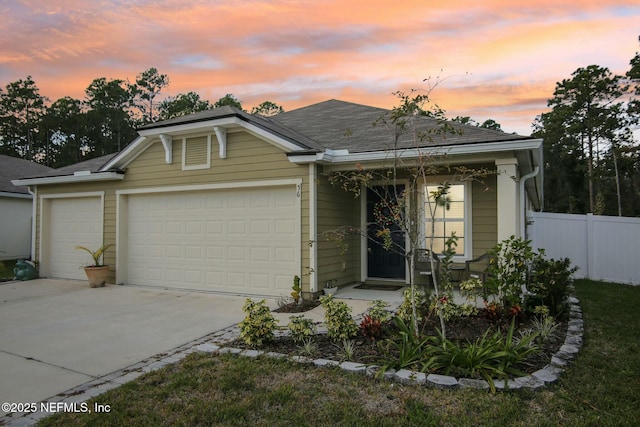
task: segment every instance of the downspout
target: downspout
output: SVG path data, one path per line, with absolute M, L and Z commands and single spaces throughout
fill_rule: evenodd
M 313 243 L 309 245 L 309 251 L 310 285 L 309 293 L 313 294 L 318 291 L 317 253 L 318 244 L 317 213 L 317 164 L 314 162 L 309 162 L 309 181 L 308 185 L 309 189 L 309 241 Z
M 540 168 L 539 166 L 535 166 L 534 170 L 528 174 L 521 177 L 519 182 L 520 186 L 520 216 L 519 233 L 521 238 L 525 239 L 526 229 L 526 220 L 525 201 L 526 197 L 525 190 L 525 184 L 527 180 L 534 177 L 538 175 Z
M 33 262 L 35 261 L 36 235 L 36 223 L 37 201 L 37 190 L 32 190 L 32 186 L 27 186 L 27 190 L 30 195 L 31 193 L 32 199 L 32 207 L 31 230 L 31 261 Z

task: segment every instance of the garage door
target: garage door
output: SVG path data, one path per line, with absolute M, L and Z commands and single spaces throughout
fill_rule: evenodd
M 294 275 L 300 275 L 300 211 L 294 186 L 262 188 L 131 195 L 128 201 L 127 282 L 133 284 L 275 296 L 289 294 Z
M 86 276 L 81 267 L 91 263 L 91 256 L 74 249 L 79 245 L 96 248 L 102 244 L 102 205 L 100 197 L 82 197 L 80 198 L 69 198 L 49 199 L 45 201 L 49 214 L 49 223 L 44 225 L 46 236 L 43 249 L 43 259 L 48 263 L 48 273 L 45 273 L 50 277 L 86 280 Z M 48 234 L 46 229 L 47 225 L 49 227 Z

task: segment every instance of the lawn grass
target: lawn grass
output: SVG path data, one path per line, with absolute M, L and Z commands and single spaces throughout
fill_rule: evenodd
M 252 359 L 226 355 L 192 354 L 182 362 L 145 375 L 135 381 L 97 397 L 93 401 L 111 406 L 109 414 L 59 414 L 43 420 L 41 426 L 95 425 L 201 425 L 304 426 L 310 425 L 387 426 L 439 425 L 446 426 L 586 426 L 637 426 L 640 419 L 640 317 L 637 313 L 640 302 L 640 288 L 582 280 L 576 282 L 576 293 L 581 302 L 585 326 L 584 345 L 577 359 L 556 384 L 537 391 L 523 390 L 493 394 L 475 390 L 443 390 L 378 381 L 336 369 L 320 368 L 267 358 Z
M 0 261 L 0 280 L 5 279 L 13 279 L 14 275 L 13 270 L 17 261 L 18 260 L 6 260 L 4 261 Z

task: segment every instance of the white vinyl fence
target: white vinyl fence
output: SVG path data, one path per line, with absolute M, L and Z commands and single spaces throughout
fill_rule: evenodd
M 557 259 L 568 257 L 579 270 L 575 273 L 575 277 L 636 285 L 640 285 L 640 219 L 608 216 L 562 214 L 531 212 L 529 216 L 528 237 L 532 242 L 533 248 L 544 248 L 547 257 Z

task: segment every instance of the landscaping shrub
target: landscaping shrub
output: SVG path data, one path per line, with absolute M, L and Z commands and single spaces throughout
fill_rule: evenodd
M 534 262 L 542 258 L 542 254 L 536 252 L 532 249 L 529 241 L 512 236 L 508 239 L 503 241 L 494 247 L 490 253 L 492 255 L 489 270 L 489 277 L 486 282 L 486 284 L 489 294 L 495 295 L 505 309 L 509 309 L 515 305 L 521 303 L 523 295 L 523 287 L 528 287 L 530 281 L 531 269 Z
M 489 383 L 491 390 L 495 392 L 494 378 L 507 378 L 511 375 L 526 375 L 516 367 L 522 363 L 532 354 L 538 350 L 535 341 L 537 334 L 532 332 L 518 338 L 514 337 L 515 323 L 513 318 L 510 326 L 505 336 L 499 328 L 492 333 L 492 329 L 487 329 L 483 335 L 472 342 L 468 340 L 464 342 L 454 342 L 440 336 L 438 349 L 425 368 L 430 369 L 444 368 L 447 374 L 453 374 L 473 378 L 482 377 Z
M 305 318 L 304 315 L 299 315 L 297 316 L 291 316 L 288 326 L 292 340 L 297 344 L 304 344 L 305 340 L 309 339 L 315 335 L 318 329 L 312 319 Z
M 572 282 L 572 275 L 578 268 L 571 268 L 571 262 L 569 258 L 559 260 L 539 258 L 534 261 L 532 279 L 529 290 L 537 295 L 541 303 L 548 307 L 552 316 L 556 316 L 562 312 L 566 305 L 566 299 L 568 295 L 568 289 Z
M 378 319 L 371 316 L 367 314 L 363 316 L 363 320 L 360 324 L 360 330 L 363 336 L 373 341 L 379 339 L 382 335 L 382 322 Z
M 417 321 L 420 322 L 429 314 L 429 303 L 427 294 L 424 290 L 418 289 L 414 289 L 414 297 L 417 314 Z M 410 322 L 412 318 L 411 288 L 406 288 L 403 293 L 403 301 L 397 311 L 397 316 L 401 318 L 405 322 Z
M 351 308 L 344 302 L 334 300 L 332 295 L 321 297 L 320 300 L 325 312 L 325 325 L 327 328 L 327 334 L 330 339 L 337 342 L 349 339 L 353 337 L 357 334 L 359 329 L 351 314 Z
M 242 310 L 247 314 L 240 324 L 240 337 L 248 345 L 255 347 L 260 347 L 265 343 L 273 339 L 277 321 L 272 314 L 264 299 L 256 303 L 249 298 L 247 298 Z
M 434 345 L 435 337 L 429 336 L 423 337 L 416 333 L 413 326 L 413 322 L 406 322 L 400 317 L 395 317 L 393 321 L 398 333 L 387 339 L 383 346 L 383 352 L 384 354 L 381 372 L 390 369 L 401 369 L 405 368 L 417 370 L 422 370 L 424 366 L 429 360 L 431 356 L 436 349 Z
M 391 312 L 386 310 L 390 303 L 380 300 L 375 300 L 370 302 L 367 310 L 367 314 L 373 319 L 379 320 L 381 323 L 385 323 L 391 320 L 392 316 Z

